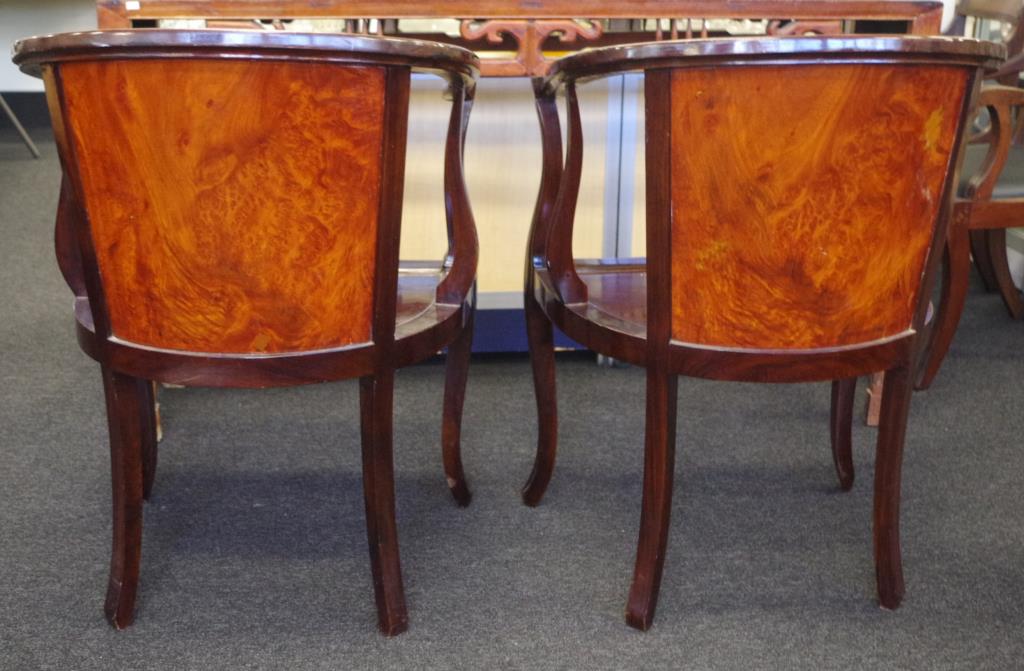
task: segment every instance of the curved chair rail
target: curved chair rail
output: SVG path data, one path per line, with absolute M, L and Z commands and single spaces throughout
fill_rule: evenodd
M 804 61 L 813 62 L 821 60 L 827 55 L 829 63 L 844 62 L 858 63 L 898 61 L 913 62 L 940 60 L 949 64 L 979 65 L 993 71 L 1005 60 L 1005 46 L 995 43 L 959 37 L 805 36 L 788 38 L 705 39 L 623 45 L 583 51 L 566 57 L 553 64 L 544 80 L 544 88 L 556 88 L 569 81 L 580 81 L 622 72 L 662 68 L 716 66 L 757 62 L 766 63 Z
M 299 33 L 276 31 L 216 30 L 158 30 L 149 30 L 77 32 L 33 37 L 14 42 L 12 60 L 27 74 L 39 77 L 42 64 L 83 60 L 141 58 L 192 58 L 211 56 L 240 58 L 306 60 L 343 63 L 367 63 L 408 66 L 416 70 L 456 74 L 470 85 L 479 74 L 479 60 L 473 52 L 460 47 L 418 40 L 333 34 Z

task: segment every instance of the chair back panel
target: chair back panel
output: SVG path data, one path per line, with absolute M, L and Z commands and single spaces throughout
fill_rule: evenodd
M 805 64 L 676 69 L 672 74 L 671 163 L 672 214 L 671 247 L 672 338 L 699 345 L 764 349 L 812 349 L 855 345 L 905 333 L 911 328 L 927 253 L 934 233 L 968 77 L 965 68 L 941 65 Z
M 384 101 L 384 67 L 242 59 L 123 59 L 64 63 L 59 69 L 67 126 L 74 151 L 113 337 L 164 349 L 228 353 L 269 353 L 332 348 L 370 340 L 380 191 Z

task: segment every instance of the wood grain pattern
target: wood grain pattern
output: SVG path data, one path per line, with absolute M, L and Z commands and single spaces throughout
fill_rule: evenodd
M 672 334 L 675 339 L 694 344 L 742 348 L 807 349 L 855 345 L 905 333 L 911 326 L 920 278 L 937 215 L 965 86 L 962 70 L 951 66 L 924 68 L 844 64 L 681 70 L 673 73 L 672 234 Z M 788 120 L 781 134 L 779 119 Z
M 113 333 L 118 339 L 165 349 L 233 353 L 269 353 L 332 348 L 370 340 L 383 107 L 383 70 L 376 67 L 341 67 L 327 64 L 201 60 L 182 62 L 149 60 L 65 63 L 61 71 L 71 133 L 81 164 L 81 180 Z

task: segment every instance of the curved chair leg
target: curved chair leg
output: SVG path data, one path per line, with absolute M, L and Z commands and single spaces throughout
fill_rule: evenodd
M 444 471 L 449 488 L 457 504 L 461 507 L 469 506 L 471 495 L 464 472 L 461 457 L 461 424 L 472 344 L 474 319 L 474 312 L 472 308 L 462 308 L 470 311 L 459 337 L 448 348 L 446 364 L 442 432 L 442 447 Z
M 147 380 L 139 380 L 141 436 L 141 449 L 143 487 L 143 497 L 146 501 L 150 500 L 155 479 L 158 457 L 157 419 L 156 415 L 154 383 Z
M 382 633 L 389 636 L 399 634 L 407 629 L 408 623 L 400 565 L 395 511 L 392 437 L 394 370 L 387 370 L 360 379 L 360 395 L 363 480 L 367 533 L 379 628 Z
M 143 433 L 141 407 L 144 401 L 140 390 L 149 382 L 121 374 L 104 367 L 102 372 L 107 411 L 110 442 L 113 510 L 112 519 L 112 549 L 109 578 L 104 610 L 108 621 L 118 630 L 132 625 L 140 570 L 143 511 L 142 499 L 143 489 L 142 447 Z
M 932 383 L 950 347 L 963 311 L 969 286 L 970 264 L 968 235 L 964 232 L 952 231 L 944 251 L 942 291 L 940 301 L 935 315 L 928 346 L 924 349 L 918 378 L 915 387 L 919 390 L 927 389 Z
M 1021 298 L 1020 292 L 1013 282 L 1009 267 L 1006 248 L 1006 229 L 992 229 L 985 232 L 985 239 L 990 264 L 996 284 L 1007 310 L 1013 319 L 1021 319 L 1024 315 L 1024 303 Z
M 970 242 L 971 256 L 978 271 L 986 291 L 991 292 L 995 290 L 998 285 L 993 269 L 987 241 L 987 231 L 983 230 L 971 230 L 968 234 Z
M 647 375 L 647 397 L 643 494 L 639 538 L 633 579 L 627 603 L 626 620 L 629 625 L 640 630 L 647 630 L 653 622 L 664 564 L 670 518 L 674 468 L 677 396 L 677 376 L 648 368 Z
M 857 378 L 832 381 L 830 423 L 831 443 L 834 462 L 840 486 L 843 491 L 850 491 L 854 481 L 854 470 L 852 458 L 852 420 Z
M 884 608 L 895 609 L 900 605 L 904 592 L 899 531 L 899 516 L 902 458 L 911 394 L 908 367 L 902 367 L 886 371 L 879 432 L 877 441 L 874 492 L 873 536 L 877 586 L 880 603 Z
M 532 471 L 522 491 L 523 502 L 530 507 L 539 504 L 549 484 L 555 463 L 557 446 L 557 407 L 553 334 L 553 326 L 534 299 L 531 291 L 526 291 L 525 312 L 537 410 L 538 432 L 537 451 Z

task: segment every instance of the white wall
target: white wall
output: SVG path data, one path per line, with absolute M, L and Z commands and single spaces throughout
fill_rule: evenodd
M 0 0 L 0 92 L 21 91 L 43 91 L 42 81 L 23 75 L 10 61 L 11 48 L 15 40 L 29 36 L 51 33 L 97 29 L 95 0 Z

